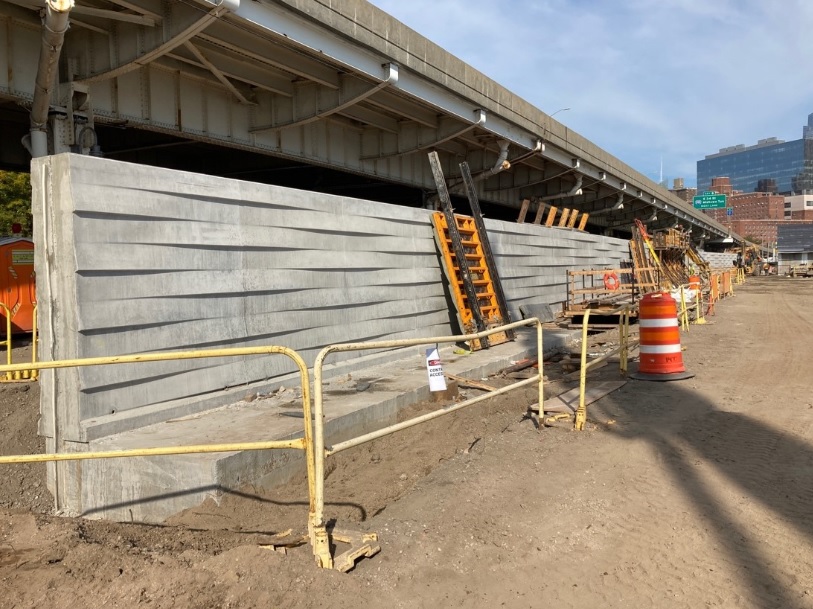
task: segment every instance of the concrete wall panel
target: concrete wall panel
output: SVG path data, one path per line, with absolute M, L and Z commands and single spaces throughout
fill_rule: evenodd
M 514 319 L 520 319 L 519 306 L 528 303 L 544 303 L 556 305 L 565 301 L 567 293 L 567 270 L 590 268 L 618 267 L 621 261 L 629 258 L 628 241 L 593 235 L 576 231 L 525 224 L 519 224 L 490 220 L 485 221 L 511 314 Z
M 33 176 L 37 219 L 37 265 L 44 357 L 56 359 L 160 351 L 277 344 L 297 349 L 310 364 L 318 351 L 329 343 L 449 334 L 457 331 L 448 305 L 428 211 L 72 155 L 61 155 L 36 161 Z M 278 377 L 294 370 L 292 363 L 280 355 L 96 367 L 57 373 L 55 380 L 43 379 L 43 411 L 56 412 L 62 441 L 84 442 L 100 433 L 95 426 L 102 425 L 108 434 L 140 426 L 142 413 L 150 413 L 150 421 L 161 420 L 162 405 Z M 565 300 L 567 268 L 617 266 L 627 255 L 627 242 L 574 231 L 488 220 L 487 224 L 513 317 L 519 318 L 518 306 L 526 302 L 558 303 Z M 53 438 L 51 416 L 42 429 Z M 343 354 L 332 361 L 357 358 L 359 354 Z M 59 404 L 45 404 L 59 390 Z

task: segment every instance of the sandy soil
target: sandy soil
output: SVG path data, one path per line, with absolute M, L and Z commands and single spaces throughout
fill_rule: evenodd
M 382 552 L 347 574 L 317 570 L 306 545 L 281 554 L 259 547 L 290 527 L 301 532 L 306 520 L 307 496 L 303 480 L 272 492 L 249 488 L 175 517 L 164 526 L 126 525 L 52 517 L 40 467 L 0 466 L 0 607 L 343 607 L 362 604 L 371 607 L 692 607 L 813 608 L 813 400 L 809 383 L 813 367 L 813 280 L 756 277 L 719 306 L 715 317 L 683 334 L 684 360 L 696 378 L 674 383 L 631 382 L 590 407 L 588 429 L 580 434 L 564 423 L 538 433 L 522 415 L 535 393 L 521 391 L 342 454 L 331 465 L 327 485 L 328 515 L 344 527 L 381 533 Z M 40 451 L 42 444 L 35 436 L 37 387 L 0 386 L 0 453 Z M 595 378 L 618 378 L 614 365 L 595 372 Z

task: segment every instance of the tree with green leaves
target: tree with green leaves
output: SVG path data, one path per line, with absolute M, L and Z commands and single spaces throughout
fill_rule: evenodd
M 16 223 L 21 225 L 22 229 L 20 236 L 32 236 L 31 192 L 30 175 L 26 173 L 5 171 L 0 171 L 0 236 L 12 236 L 12 225 Z

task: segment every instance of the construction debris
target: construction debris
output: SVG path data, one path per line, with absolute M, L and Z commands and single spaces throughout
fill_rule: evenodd
M 448 379 L 456 381 L 459 387 L 478 389 L 489 392 L 497 391 L 497 388 L 482 382 L 470 379 L 456 375 L 447 373 L 446 376 Z

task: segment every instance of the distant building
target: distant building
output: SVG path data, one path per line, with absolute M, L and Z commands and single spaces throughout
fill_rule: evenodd
M 729 177 L 725 176 L 720 176 L 712 178 L 709 190 L 719 194 L 732 195 L 734 191 Z
M 685 187 L 683 178 L 675 178 L 673 182 L 673 187 L 670 191 L 684 201 L 692 204 L 693 197 L 697 194 L 697 188 L 689 188 Z
M 802 220 L 813 220 L 813 194 L 807 194 L 803 195 L 785 196 L 784 213 L 785 219 Z
M 774 137 L 761 140 L 755 145 L 747 146 L 741 144 L 721 149 L 697 162 L 697 187 L 699 192 L 711 190 L 713 177 L 728 176 L 733 191 L 778 193 L 785 194 L 799 194 L 808 191 L 813 192 L 813 114 L 809 114 L 807 125 L 803 127 L 803 138 L 787 142 Z
M 713 191 L 728 195 L 727 200 L 727 208 L 706 210 L 705 213 L 727 227 L 733 232 L 769 247 L 773 246 L 777 240 L 777 227 L 783 225 L 804 224 L 813 222 L 813 195 L 800 195 L 803 199 L 802 206 L 809 200 L 811 204 L 810 213 L 806 215 L 802 212 L 793 215 L 788 213 L 789 197 L 762 192 L 739 193 L 730 194 L 731 187 L 727 177 L 714 178 Z M 800 202 L 794 204 L 800 207 Z
M 780 272 L 786 271 L 790 266 L 802 263 L 813 262 L 813 223 L 803 224 L 797 223 L 792 225 L 783 225 L 779 226 L 777 241 L 777 249 L 779 258 Z

